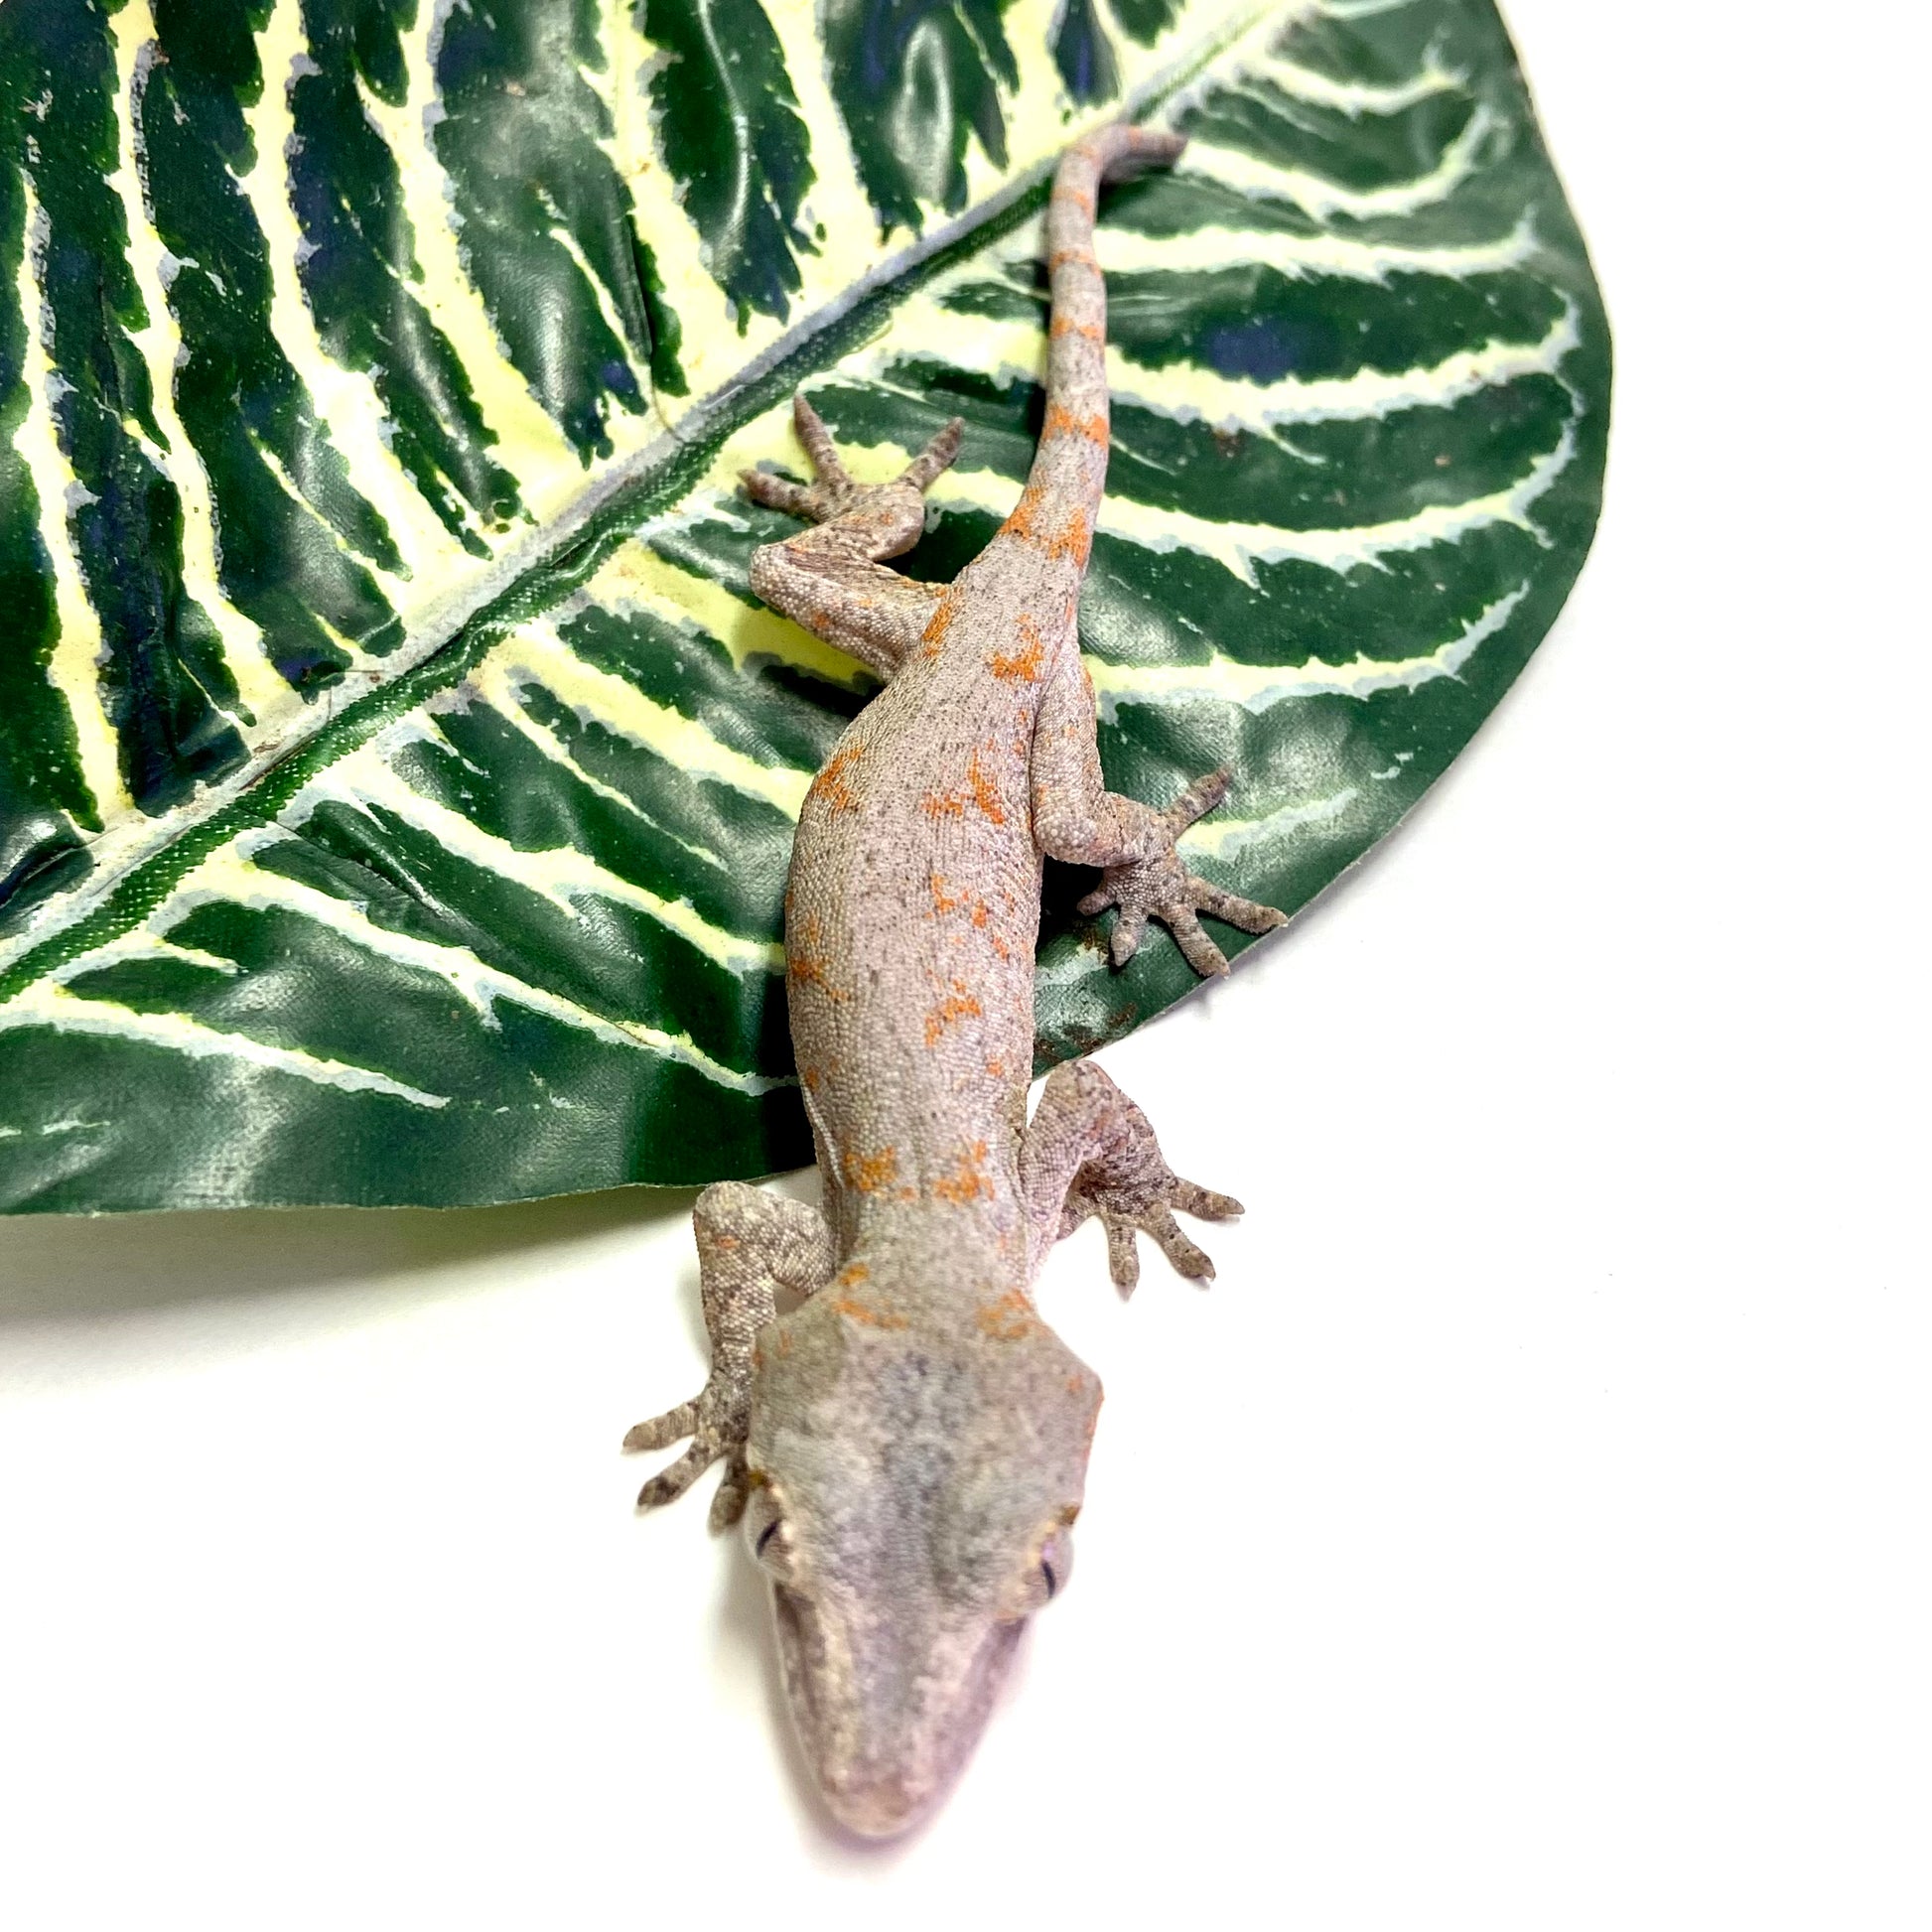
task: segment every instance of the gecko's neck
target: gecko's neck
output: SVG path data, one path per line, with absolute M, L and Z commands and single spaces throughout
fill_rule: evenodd
M 1024 1207 L 1008 1176 L 988 1176 L 981 1193 L 971 1198 L 881 1201 L 847 1198 L 841 1204 L 842 1277 L 883 1292 L 935 1290 L 973 1303 L 1029 1288 L 1029 1239 Z

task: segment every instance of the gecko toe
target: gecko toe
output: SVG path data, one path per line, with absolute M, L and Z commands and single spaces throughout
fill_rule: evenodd
M 634 1425 L 623 1438 L 622 1448 L 625 1452 L 661 1449 L 691 1435 L 696 1424 L 696 1403 L 687 1402 L 657 1417 Z

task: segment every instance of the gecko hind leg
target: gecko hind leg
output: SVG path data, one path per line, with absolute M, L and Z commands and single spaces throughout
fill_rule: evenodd
M 689 1448 L 643 1485 L 637 1500 L 640 1510 L 658 1506 L 680 1497 L 711 1462 L 723 1458 L 727 1464 L 709 1515 L 714 1530 L 738 1520 L 747 1498 L 745 1457 L 757 1333 L 773 1318 L 778 1287 L 809 1296 L 831 1276 L 834 1256 L 831 1232 L 817 1209 L 737 1181 L 716 1183 L 701 1192 L 692 1216 L 699 1254 L 702 1308 L 712 1350 L 711 1371 L 701 1395 L 632 1428 L 623 1439 L 625 1451 L 661 1449 L 688 1438 Z
M 1035 1263 L 1047 1247 L 1097 1215 L 1106 1231 L 1111 1277 L 1124 1295 L 1131 1294 L 1140 1279 L 1136 1235 L 1144 1232 L 1155 1240 L 1178 1274 L 1201 1282 L 1214 1278 L 1210 1258 L 1183 1233 L 1173 1218 L 1175 1208 L 1195 1218 L 1227 1220 L 1243 1213 L 1241 1202 L 1178 1176 L 1169 1168 L 1145 1114 L 1090 1060 L 1059 1065 L 1048 1077 L 1022 1146 L 1021 1171 Z
M 811 461 L 815 481 L 807 486 L 757 469 L 740 473 L 746 493 L 760 504 L 806 518 L 815 526 L 783 542 L 761 546 L 752 556 L 751 585 L 760 600 L 889 678 L 930 621 L 941 588 L 904 577 L 879 561 L 911 549 L 924 529 L 924 491 L 957 456 L 964 423 L 955 417 L 938 432 L 897 478 L 882 485 L 861 484 L 846 472 L 827 427 L 800 390 L 793 402 L 794 428 Z

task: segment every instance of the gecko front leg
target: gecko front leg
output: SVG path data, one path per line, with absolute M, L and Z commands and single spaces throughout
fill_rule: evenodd
M 956 417 L 940 430 L 899 477 L 883 485 L 861 485 L 846 472 L 824 423 L 800 390 L 793 399 L 794 427 L 811 461 L 816 481 L 808 487 L 759 470 L 740 473 L 746 493 L 761 504 L 809 519 L 815 527 L 753 553 L 751 587 L 762 601 L 889 679 L 931 620 L 940 589 L 882 567 L 879 560 L 900 554 L 915 544 L 924 527 L 923 492 L 956 457 L 964 424 Z
M 1226 796 L 1229 773 L 1221 769 L 1194 782 L 1164 812 L 1107 789 L 1100 766 L 1094 694 L 1071 638 L 1040 706 L 1031 757 L 1035 842 L 1047 857 L 1103 869 L 1103 885 L 1078 903 L 1080 914 L 1091 916 L 1114 904 L 1120 909 L 1109 946 L 1113 964 L 1121 967 L 1136 953 L 1150 915 L 1168 924 L 1188 962 L 1199 975 L 1223 975 L 1230 969 L 1222 951 L 1201 928 L 1197 914 L 1202 912 L 1256 934 L 1286 923 L 1280 910 L 1233 895 L 1188 871 L 1176 848 L 1179 835 Z
M 699 1253 L 702 1308 L 712 1350 L 711 1373 L 700 1396 L 629 1430 L 622 1444 L 626 1451 L 661 1449 L 689 1437 L 690 1444 L 681 1456 L 642 1485 L 637 1507 L 655 1507 L 679 1497 L 711 1462 L 722 1457 L 727 1465 L 709 1514 L 713 1529 L 726 1527 L 742 1514 L 746 1497 L 744 1449 L 748 1434 L 756 1336 L 773 1317 L 778 1287 L 809 1297 L 830 1278 L 834 1260 L 832 1236 L 820 1212 L 809 1206 L 733 1180 L 707 1186 L 694 1207 L 693 1222 Z
M 1085 1060 L 1062 1064 L 1049 1075 L 1023 1142 L 1020 1166 L 1029 1221 L 1031 1258 L 1035 1265 L 1046 1249 L 1096 1214 L 1106 1230 L 1111 1277 L 1124 1294 L 1131 1293 L 1140 1278 L 1136 1234 L 1144 1231 L 1156 1241 L 1179 1275 L 1209 1281 L 1214 1272 L 1210 1259 L 1178 1228 L 1173 1210 L 1215 1221 L 1241 1215 L 1241 1202 L 1179 1177 L 1169 1168 L 1145 1114 L 1097 1065 Z

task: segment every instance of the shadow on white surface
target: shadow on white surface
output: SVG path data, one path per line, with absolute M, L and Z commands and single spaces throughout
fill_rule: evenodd
M 427 1209 L 289 1208 L 208 1210 L 105 1216 L 0 1218 L 0 1323 L 131 1312 L 181 1303 L 419 1276 L 426 1280 L 469 1261 L 653 1228 L 688 1217 L 697 1190 L 632 1187 L 481 1208 Z

